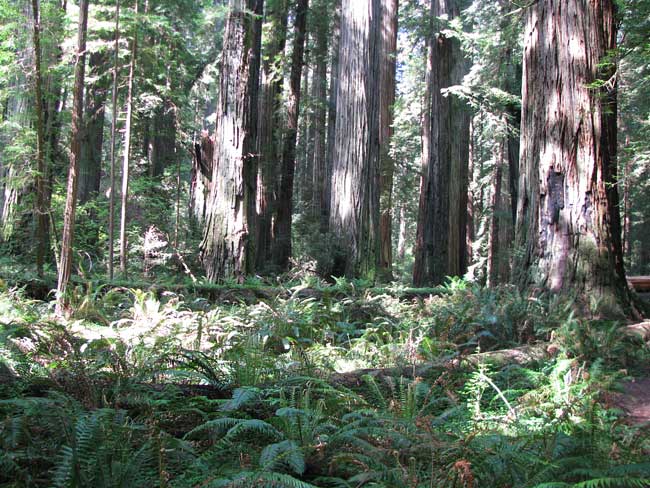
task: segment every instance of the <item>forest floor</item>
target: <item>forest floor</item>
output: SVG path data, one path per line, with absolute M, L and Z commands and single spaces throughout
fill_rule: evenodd
M 650 377 L 641 377 L 624 383 L 623 391 L 619 399 L 619 404 L 626 414 L 630 422 L 635 425 L 641 425 L 650 423 Z
M 371 288 L 341 281 L 333 286 L 310 282 L 275 286 L 135 287 L 78 284 L 71 293 L 71 315 L 65 319 L 54 316 L 52 301 L 34 299 L 26 282 L 23 289 L 0 284 L 0 486 L 187 487 L 252 488 L 415 488 L 632 486 L 650 488 L 650 441 L 647 424 L 650 419 L 650 344 L 647 327 L 575 316 L 569 301 L 527 296 L 511 286 L 489 290 L 458 281 L 438 290 Z

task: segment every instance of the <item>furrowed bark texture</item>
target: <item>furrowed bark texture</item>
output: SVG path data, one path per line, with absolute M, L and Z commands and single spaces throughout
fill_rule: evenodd
M 207 131 L 203 132 L 200 142 L 195 144 L 194 151 L 193 164 L 191 173 L 190 194 L 189 202 L 190 206 L 190 210 L 189 214 L 193 225 L 201 226 L 204 224 L 207 213 L 207 203 L 209 198 L 212 185 L 212 180 L 214 161 L 214 139 L 208 135 Z
M 229 277 L 241 281 L 253 270 L 254 256 L 251 241 L 254 223 L 258 158 L 256 154 L 257 104 L 257 93 L 261 31 L 259 16 L 262 12 L 262 0 L 230 0 L 228 19 L 223 43 L 220 88 L 218 99 L 212 186 L 207 207 L 206 223 L 201 248 L 201 258 L 208 280 L 215 282 Z
M 292 252 L 291 233 L 293 206 L 294 179 L 296 160 L 296 145 L 301 94 L 300 77 L 303 65 L 308 0 L 298 0 L 295 15 L 295 36 L 292 54 L 288 105 L 287 114 L 287 126 L 283 140 L 281 177 L 280 181 L 276 216 L 273 227 L 274 241 L 272 251 L 274 264 L 281 269 L 286 269 Z
M 73 248 L 78 179 L 80 148 L 80 132 L 82 127 L 86 40 L 88 17 L 89 0 L 81 0 L 80 7 L 78 33 L 78 43 L 76 55 L 74 87 L 74 96 L 72 117 L 70 165 L 68 174 L 66 203 L 64 211 L 64 225 L 62 238 L 57 290 L 57 313 L 61 314 L 65 312 L 68 304 L 67 289 L 72 270 Z
M 313 190 L 311 206 L 313 215 L 320 223 L 326 214 L 326 209 L 329 205 L 329 201 L 325 199 L 327 191 L 327 183 L 329 176 L 326 160 L 326 149 L 327 97 L 327 76 L 329 33 L 329 24 L 330 16 L 328 10 L 329 2 L 322 0 L 313 7 L 313 13 L 319 17 L 314 20 L 315 39 L 314 60 L 316 66 L 314 74 L 313 89 L 314 96 L 312 102 L 314 106 L 313 113 L 314 140 L 312 186 Z
M 464 104 L 451 96 L 443 96 L 441 90 L 461 82 L 466 65 L 457 40 L 448 38 L 441 32 L 443 25 L 440 19 L 446 17 L 451 20 L 458 15 L 458 7 L 453 0 L 433 0 L 431 6 L 432 32 L 438 32 L 429 39 L 426 78 L 425 111 L 422 124 L 422 170 L 413 280 L 416 286 L 441 284 L 447 275 L 463 275 L 467 266 L 467 251 L 466 242 L 469 142 L 469 118 Z
M 333 271 L 335 275 L 344 275 L 351 277 L 375 278 L 379 249 L 379 98 L 380 32 L 381 5 L 379 0 L 343 0 L 341 16 L 340 63 L 332 180 L 330 230 L 339 240 Z
M 380 249 L 378 267 L 378 274 L 380 279 L 386 281 L 392 281 L 392 223 L 393 201 L 392 197 L 393 189 L 394 162 L 390 152 L 390 144 L 393 132 L 393 108 L 396 92 L 396 66 L 398 15 L 398 0 L 382 0 L 381 40 L 380 77 L 380 121 L 379 125 L 380 167 Z
M 267 5 L 262 43 L 262 68 L 261 72 L 258 129 L 258 151 L 260 158 L 257 180 L 257 220 L 255 249 L 256 255 L 256 268 L 262 270 L 267 267 L 271 260 L 272 222 L 281 165 L 282 102 L 283 82 L 282 59 L 286 44 L 288 8 L 288 0 L 280 0 Z
M 546 0 L 538 3 L 528 12 L 524 58 L 520 174 L 516 241 L 519 257 L 514 267 L 516 281 L 522 286 L 535 286 L 555 292 L 574 291 L 596 304 L 601 311 L 629 310 L 630 297 L 624 275 L 618 193 L 616 181 L 616 89 L 613 75 L 615 67 L 604 62 L 608 53 L 616 47 L 615 8 L 613 0 Z M 596 80 L 608 80 L 603 86 L 595 87 Z

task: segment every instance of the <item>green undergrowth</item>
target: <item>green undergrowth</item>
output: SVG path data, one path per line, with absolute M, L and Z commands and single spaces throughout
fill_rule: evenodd
M 570 303 L 556 299 L 531 298 L 510 287 L 487 290 L 452 280 L 441 294 L 411 296 L 340 281 L 336 293 L 312 293 L 313 284 L 282 285 L 286 293 L 214 303 L 197 294 L 124 287 L 79 286 L 72 290 L 72 314 L 66 321 L 55 318 L 51 302 L 31 300 L 18 288 L 0 290 L 0 487 L 371 487 L 650 487 L 650 440 L 647 426 L 626 426 L 616 399 L 618 384 L 629 375 L 640 374 L 647 357 L 646 344 L 621 333 L 619 323 L 575 317 Z M 524 345 L 547 351 L 529 361 L 507 361 L 485 353 Z

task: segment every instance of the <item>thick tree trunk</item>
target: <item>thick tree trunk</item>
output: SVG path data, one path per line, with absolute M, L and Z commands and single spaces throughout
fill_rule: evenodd
M 306 20 L 308 8 L 308 0 L 298 0 L 296 7 L 294 43 L 292 54 L 287 119 L 287 127 L 283 141 L 281 178 L 280 183 L 276 218 L 274 222 L 273 231 L 274 236 L 273 255 L 274 264 L 281 269 L 286 269 L 292 252 L 291 233 L 293 206 L 293 192 L 296 156 L 296 143 L 301 92 L 300 81 L 303 63 L 305 38 L 306 34 Z
M 79 162 L 79 174 L 78 197 L 79 203 L 84 203 L 96 196 L 100 187 L 105 107 L 108 89 L 108 79 L 105 75 L 109 60 L 108 50 L 91 53 L 89 59 L 89 74 L 94 80 L 87 90 L 84 124 L 84 128 L 82 132 L 81 151 Z
M 390 153 L 390 145 L 393 131 L 392 127 L 393 119 L 393 106 L 395 102 L 396 88 L 396 69 L 398 14 L 398 0 L 381 0 L 382 16 L 381 23 L 380 94 L 380 118 L 379 125 L 380 167 L 380 249 L 378 267 L 378 277 L 385 282 L 393 280 L 392 269 L 392 254 L 393 180 L 395 163 Z
M 464 274 L 467 265 L 466 232 L 468 154 L 469 146 L 469 118 L 464 103 L 449 96 L 443 98 L 441 90 L 460 82 L 466 63 L 462 56 L 458 40 L 445 37 L 441 31 L 429 38 L 426 77 L 427 89 L 422 127 L 422 170 L 413 280 L 416 286 L 441 284 L 446 276 Z M 458 7 L 453 0 L 432 0 L 431 11 L 432 29 L 442 16 L 450 20 L 458 15 Z
M 261 32 L 261 0 L 230 0 L 228 19 L 223 43 L 221 76 L 217 110 L 217 123 L 215 135 L 215 154 L 211 193 L 209 199 L 204 236 L 201 246 L 201 257 L 208 279 L 213 282 L 227 278 L 234 278 L 241 281 L 254 269 L 254 251 L 250 241 L 254 237 L 256 190 L 258 163 L 256 154 L 257 102 Z
M 78 44 L 76 54 L 74 86 L 74 96 L 72 117 L 70 165 L 68 175 L 66 203 L 64 213 L 64 225 L 62 238 L 57 290 L 57 313 L 62 314 L 66 311 L 68 303 L 67 288 L 72 271 L 73 247 L 79 166 L 80 148 L 80 133 L 83 121 L 83 105 L 85 66 L 86 39 L 89 0 L 80 0 L 78 36 Z
M 283 82 L 282 60 L 286 43 L 288 8 L 287 0 L 270 3 L 267 7 L 266 18 L 268 37 L 263 39 L 262 50 L 263 58 L 261 76 L 260 111 L 258 125 L 258 151 L 260 155 L 260 164 L 258 173 L 256 242 L 255 247 L 257 270 L 264 270 L 271 263 L 272 224 L 275 207 L 281 156 L 282 122 L 283 108 L 282 104 Z
M 545 0 L 534 5 L 528 13 L 524 61 L 519 198 L 517 217 L 515 278 L 519 285 L 541 287 L 557 293 L 577 293 L 579 297 L 596 305 L 600 312 L 630 311 L 630 296 L 624 274 L 616 170 L 616 103 L 615 68 L 607 56 L 616 47 L 615 8 L 613 0 L 595 0 L 589 3 L 578 0 Z M 604 84 L 594 87 L 597 80 L 605 80 Z
M 341 18 L 340 65 L 345 68 L 341 73 L 337 98 L 336 132 L 334 148 L 330 225 L 330 231 L 337 237 L 338 249 L 334 258 L 334 274 L 375 280 L 379 250 L 379 103 L 381 13 L 381 4 L 379 0 L 343 0 Z

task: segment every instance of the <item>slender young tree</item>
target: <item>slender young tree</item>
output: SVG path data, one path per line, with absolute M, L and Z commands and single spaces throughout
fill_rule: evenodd
M 64 215 L 64 225 L 62 238 L 57 290 L 57 314 L 63 314 L 67 309 L 67 287 L 71 276 L 73 256 L 73 247 L 77 193 L 78 179 L 78 161 L 80 154 L 80 131 L 82 126 L 83 110 L 83 99 L 85 68 L 86 37 L 87 31 L 89 0 L 80 0 L 78 39 L 75 64 L 74 93 L 72 120 L 70 163 L 67 184 L 67 194 Z
M 131 55 L 129 71 L 126 106 L 126 116 L 123 154 L 122 175 L 121 209 L 120 228 L 120 271 L 125 278 L 127 274 L 127 253 L 128 245 L 126 233 L 129 180 L 129 165 L 131 144 L 132 128 L 132 119 L 134 92 L 134 84 L 137 52 L 138 36 L 138 6 L 139 0 L 135 0 L 133 36 L 131 47 Z
M 37 241 L 36 264 L 38 276 L 42 276 L 44 261 L 47 250 L 48 209 L 46 207 L 46 183 L 48 171 L 44 153 L 45 136 L 44 127 L 43 98 L 43 81 L 41 67 L 42 58 L 40 37 L 41 38 L 40 8 L 38 0 L 32 0 L 34 61 L 35 67 L 35 79 L 34 86 L 37 136 L 37 163 L 36 184 L 37 198 L 35 211 L 37 224 Z
M 601 312 L 630 311 L 630 296 L 624 274 L 616 167 L 616 69 L 611 54 L 616 46 L 615 4 L 613 0 L 544 0 L 534 4 L 528 12 L 524 55 L 519 196 L 517 213 L 515 278 L 520 286 L 536 286 L 555 292 L 573 292 L 597 305 Z
M 207 207 L 207 213 L 203 240 L 201 246 L 201 258 L 208 280 L 215 281 L 230 277 L 242 281 L 254 268 L 254 252 L 251 242 L 254 235 L 257 170 L 257 92 L 259 76 L 262 0 L 228 0 L 229 11 L 223 44 L 219 94 L 218 99 L 212 186 Z
M 296 6 L 294 32 L 294 42 L 291 61 L 291 70 L 289 84 L 289 96 L 287 112 L 287 126 L 283 140 L 281 176 L 278 197 L 277 212 L 273 227 L 274 236 L 273 257 L 275 265 L 282 269 L 286 269 L 292 252 L 291 231 L 293 212 L 293 202 L 294 180 L 296 160 L 296 144 L 298 129 L 298 120 L 300 108 L 301 90 L 300 80 L 304 59 L 304 49 L 306 33 L 306 22 L 308 7 L 308 0 L 298 0 Z
M 118 108 L 119 74 L 120 65 L 119 60 L 120 20 L 120 0 L 116 0 L 115 21 L 114 46 L 113 80 L 111 106 L 112 110 L 111 130 L 110 153 L 110 178 L 109 201 L 109 211 L 108 234 L 109 244 L 108 267 L 109 280 L 113 280 L 114 274 L 114 238 L 115 216 L 116 165 L 116 140 Z

